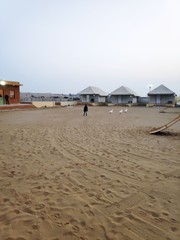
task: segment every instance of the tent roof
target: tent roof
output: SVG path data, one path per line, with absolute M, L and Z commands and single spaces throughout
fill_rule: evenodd
M 108 94 L 99 88 L 98 87 L 90 86 L 80 92 L 78 93 L 81 95 L 89 95 L 87 94 L 92 95 L 93 94 L 94 95 L 107 96 Z
M 175 94 L 175 93 L 163 85 L 161 85 L 159 86 L 148 93 L 148 95 L 156 95 L 159 94 L 157 95 L 162 94 Z
M 121 86 L 121 87 L 110 93 L 110 95 L 127 95 L 140 96 L 138 94 L 129 88 L 124 86 Z

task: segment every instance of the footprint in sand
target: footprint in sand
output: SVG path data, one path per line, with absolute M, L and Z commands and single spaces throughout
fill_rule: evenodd
M 171 231 L 173 232 L 177 232 L 175 231 L 179 230 L 175 227 L 171 227 Z

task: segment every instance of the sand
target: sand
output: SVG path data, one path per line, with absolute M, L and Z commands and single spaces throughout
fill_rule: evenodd
M 109 114 L 110 107 L 89 107 L 88 117 L 82 117 L 82 106 L 50 109 L 0 112 L 0 240 L 7 240 L 131 240 L 180 240 L 180 234 L 180 163 L 180 121 L 160 135 L 151 135 L 147 132 L 154 127 L 160 126 L 173 119 L 180 113 L 180 109 L 176 108 L 165 109 L 165 113 L 160 113 L 161 108 L 155 108 L 135 107 L 129 108 L 127 113 L 119 114 L 120 107 L 113 107 L 113 114 Z

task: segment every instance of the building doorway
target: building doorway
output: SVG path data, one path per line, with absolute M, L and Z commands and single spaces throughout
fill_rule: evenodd
M 156 104 L 160 104 L 161 102 L 161 95 L 157 95 L 156 98 Z

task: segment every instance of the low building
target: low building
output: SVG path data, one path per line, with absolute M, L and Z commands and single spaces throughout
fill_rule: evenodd
M 0 80 L 0 105 L 9 104 L 16 104 L 20 103 L 20 86 L 22 86 L 23 85 L 18 82 L 10 81 Z
M 175 105 L 175 96 L 176 96 L 175 92 L 172 91 L 163 85 L 161 85 L 159 86 L 148 93 L 149 99 L 149 105 L 168 105 L 166 106 L 171 105 L 169 106 L 174 105 Z
M 121 87 L 110 93 L 110 99 L 113 104 L 135 104 L 133 105 L 137 104 L 139 95 L 129 88 L 127 87 L 121 86 Z
M 108 94 L 99 88 L 97 87 L 90 86 L 88 87 L 80 92 L 79 91 L 80 98 L 82 102 L 93 103 L 93 102 L 96 103 L 105 103 L 106 101 L 106 97 L 107 99 Z

